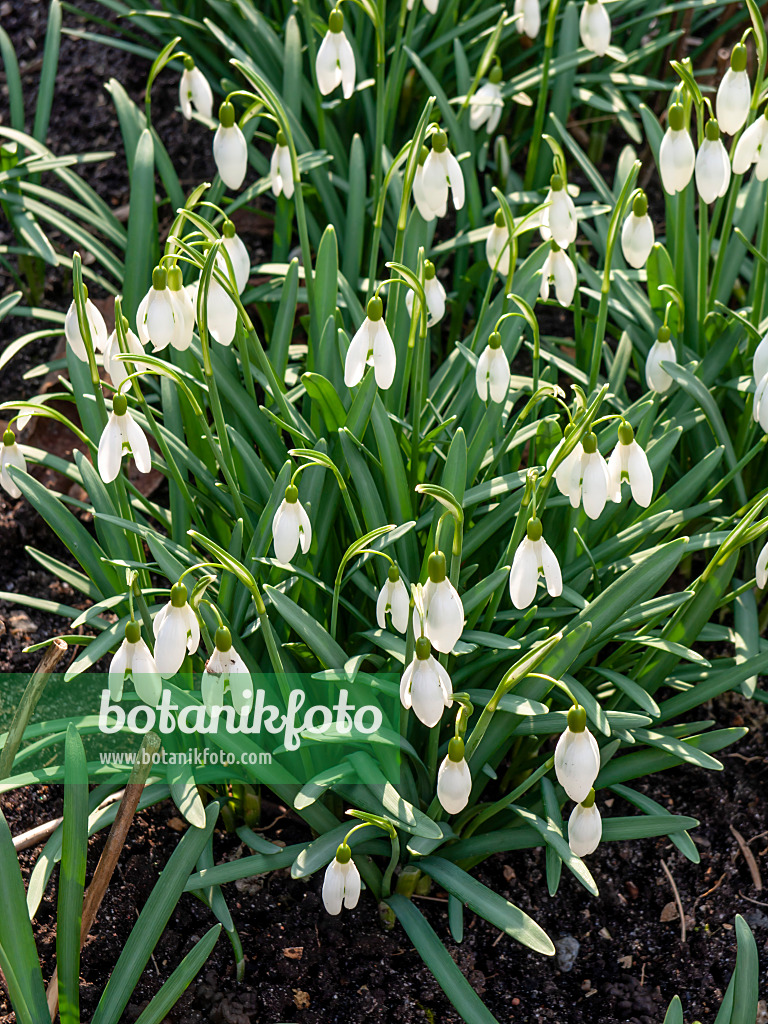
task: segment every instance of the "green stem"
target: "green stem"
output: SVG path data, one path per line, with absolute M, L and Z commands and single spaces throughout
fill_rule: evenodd
M 382 878 L 381 889 L 381 899 L 387 899 L 391 893 L 391 884 L 394 872 L 400 858 L 400 844 L 397 832 L 393 829 L 391 836 L 392 852 L 390 860 Z
M 559 5 L 559 0 L 550 0 L 541 70 L 541 77 L 539 85 L 537 103 L 534 118 L 532 135 L 528 153 L 524 181 L 524 189 L 529 190 L 534 186 L 547 106 L 549 70 L 555 38 L 555 26 Z
M 753 286 L 752 321 L 753 325 L 757 327 L 762 319 L 765 299 L 766 265 L 760 259 L 756 266 Z M 768 253 L 768 198 L 764 195 L 763 201 L 764 211 L 758 245 L 759 252 Z

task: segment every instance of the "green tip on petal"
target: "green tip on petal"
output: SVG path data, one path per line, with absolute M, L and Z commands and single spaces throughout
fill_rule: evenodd
M 526 530 L 528 539 L 535 542 L 541 539 L 543 531 L 541 520 L 537 517 L 533 517 L 528 520 Z
M 430 642 L 426 637 L 422 636 L 417 639 L 415 645 L 415 649 L 416 657 L 420 660 L 427 660 L 431 655 L 431 646 Z
M 594 454 L 597 450 L 597 435 L 593 432 L 589 432 L 584 436 L 582 443 L 583 449 L 586 454 Z
M 164 267 L 158 266 L 153 270 L 152 277 L 152 287 L 157 291 L 163 291 L 167 286 L 167 272 Z
M 14 433 L 12 429 L 7 428 L 3 435 L 3 441 L 5 446 L 10 446 L 16 443 L 16 438 Z
M 338 863 L 345 864 L 351 860 L 352 854 L 350 846 L 343 842 L 337 849 L 335 858 Z
M 188 593 L 185 584 L 178 582 L 172 586 L 170 594 L 172 607 L 177 608 L 182 608 L 187 602 Z
M 443 582 L 446 577 L 446 561 L 445 556 L 442 551 L 437 551 L 430 554 L 428 561 L 428 572 L 430 580 L 435 584 Z
M 121 393 L 116 393 L 113 398 L 113 411 L 116 416 L 122 416 L 126 414 L 128 406 L 128 401 L 126 396 Z
M 432 148 L 434 152 L 439 153 L 444 152 L 447 147 L 447 135 L 442 129 L 438 129 L 432 136 Z
M 377 294 L 370 299 L 367 305 L 367 316 L 369 320 L 374 321 L 381 320 L 383 315 L 383 301 Z
M 558 174 L 553 174 L 550 179 L 550 187 L 553 192 L 561 191 L 564 187 L 564 182 L 562 177 Z
M 181 269 L 177 266 L 173 266 L 167 273 L 167 285 L 170 291 L 179 291 L 183 286 L 183 275 Z
M 570 731 L 576 733 L 584 732 L 586 728 L 586 711 L 581 705 L 575 704 L 569 710 L 567 716 L 567 724 Z
M 501 346 L 501 336 L 499 332 L 495 331 L 489 336 L 488 343 L 489 347 L 493 350 L 498 350 Z
M 290 484 L 286 487 L 285 494 L 285 501 L 290 504 L 295 504 L 298 500 L 298 488 L 294 484 Z
M 459 737 L 455 737 L 450 740 L 448 747 L 448 757 L 453 762 L 458 763 L 464 760 L 465 752 L 465 747 L 463 739 Z
M 336 34 L 343 32 L 344 20 L 343 14 L 339 9 L 335 9 L 330 13 L 328 24 L 330 32 Z
M 233 126 L 235 122 L 235 109 L 232 103 L 227 100 L 220 105 L 219 112 L 219 119 L 222 127 L 229 128 Z
M 397 565 L 393 564 L 389 566 L 388 574 L 388 578 L 389 582 L 394 583 L 398 582 L 400 578 L 400 573 Z
M 216 631 L 214 640 L 216 649 L 224 653 L 230 650 L 232 646 L 232 642 L 230 630 L 224 626 L 220 626 Z
M 236 233 L 235 224 L 230 220 L 228 219 L 224 221 L 222 228 L 222 234 L 224 238 L 231 239 L 235 237 Z
M 666 343 L 670 341 L 671 336 L 671 332 L 668 326 L 662 325 L 659 329 L 657 337 L 657 340 L 662 343 Z
M 711 118 L 707 122 L 705 128 L 705 133 L 706 139 L 713 142 L 718 140 L 720 137 L 720 131 L 717 119 Z
M 139 623 L 131 619 L 125 626 L 125 638 L 130 644 L 135 644 L 140 640 L 141 634 L 141 628 Z
M 622 422 L 618 429 L 618 434 L 619 442 L 623 445 L 630 445 L 634 439 L 634 432 L 632 426 L 626 422 Z
M 743 43 L 739 43 L 734 46 L 731 54 L 730 63 L 731 69 L 735 72 L 742 72 L 746 70 L 747 62 L 747 48 Z
M 674 131 L 678 131 L 682 129 L 684 125 L 684 109 L 682 105 L 676 103 L 669 108 L 668 117 L 669 127 Z
M 425 260 L 424 265 L 424 274 L 425 280 L 430 280 L 434 279 L 436 275 L 436 271 L 433 263 L 429 260 Z
M 635 198 L 633 202 L 632 211 L 636 217 L 643 217 L 647 215 L 648 209 L 648 202 L 646 194 L 644 192 L 640 192 Z

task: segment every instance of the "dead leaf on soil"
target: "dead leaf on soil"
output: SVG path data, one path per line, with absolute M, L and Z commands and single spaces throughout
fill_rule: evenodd
M 664 906 L 660 916 L 660 921 L 664 923 L 678 919 L 678 910 L 675 901 L 671 901 Z
M 303 957 L 304 946 L 298 947 L 287 947 L 283 948 L 283 953 L 285 957 L 295 960 L 299 960 Z
M 295 989 L 293 992 L 294 1003 L 298 1009 L 305 1009 L 310 1007 L 310 997 L 308 993 L 299 989 Z

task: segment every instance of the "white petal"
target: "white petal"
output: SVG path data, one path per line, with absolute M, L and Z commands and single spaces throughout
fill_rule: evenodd
M 184 659 L 187 647 L 187 636 L 188 630 L 187 623 L 181 609 L 171 608 L 165 617 L 156 635 L 155 654 L 155 663 L 159 672 L 164 678 L 168 678 L 176 674 L 180 669 Z
M 649 388 L 658 393 L 665 393 L 671 386 L 674 379 L 660 366 L 661 362 L 677 362 L 673 342 L 662 342 L 656 341 L 649 352 L 646 362 L 646 382 Z
M 297 503 L 288 503 L 284 499 L 274 515 L 272 528 L 276 559 L 283 563 L 290 563 L 295 553 L 299 543 L 299 527 Z
M 516 608 L 520 610 L 529 607 L 535 598 L 538 579 L 538 560 L 534 546 L 528 537 L 524 537 L 515 554 L 509 577 L 509 587 L 511 600 Z
M 562 595 L 562 578 L 560 566 L 556 556 L 546 541 L 542 538 L 540 542 L 540 547 L 541 567 L 543 571 L 548 592 L 553 598 Z
M 555 768 L 558 781 L 572 801 L 580 803 L 588 796 L 600 769 L 599 751 L 589 729 L 574 734 L 570 729 L 566 729 L 558 741 L 555 754 Z
M 579 802 L 573 810 L 570 816 L 568 826 L 568 839 L 570 848 L 574 854 L 580 857 L 586 856 L 594 852 L 598 847 L 602 834 L 602 824 L 600 814 L 595 803 L 590 808 L 583 807 Z
M 433 210 L 438 211 L 446 206 L 448 192 L 448 184 L 446 170 L 441 158 L 443 154 L 438 154 L 432 149 L 424 161 L 421 185 L 425 200 Z
M 345 885 L 345 874 L 343 870 L 344 865 L 339 864 L 335 857 L 326 869 L 322 889 L 322 897 L 325 908 L 328 913 L 336 917 L 341 911 Z
M 761 550 L 757 558 L 755 571 L 756 577 L 756 582 L 759 589 L 763 589 L 768 581 L 768 543 L 766 543 Z
M 289 146 L 279 146 L 277 157 L 284 195 L 288 199 L 292 198 L 295 188 Z
M 642 507 L 646 508 L 650 505 L 653 494 L 653 477 L 645 451 L 633 440 L 629 447 L 630 451 L 628 457 L 628 472 L 633 499 Z
M 372 324 L 370 332 L 372 336 L 374 369 L 377 386 L 383 390 L 389 389 L 393 382 L 396 369 L 396 354 L 393 342 L 383 318 Z
M 413 674 L 418 661 L 415 655 L 410 664 L 406 667 L 401 677 L 400 686 L 400 698 L 402 706 L 406 709 L 410 709 L 412 705 L 411 694 L 411 686 Z
M 354 53 L 344 31 L 336 34 L 337 38 L 337 58 L 339 62 L 341 74 L 341 80 L 343 95 L 345 99 L 349 98 L 354 91 L 356 75 L 356 69 Z
M 191 100 L 198 112 L 203 116 L 207 118 L 212 118 L 213 98 L 211 87 L 201 70 L 197 66 L 189 72 L 190 78 Z
M 83 362 L 87 362 L 88 356 L 79 326 L 75 302 L 73 300 L 66 314 L 64 327 L 66 339 L 74 355 Z
M 410 603 L 409 594 L 404 582 L 401 577 L 394 585 L 392 589 L 391 602 L 391 619 L 394 626 L 401 634 L 405 634 L 408 624 L 408 619 Z
M 509 363 L 503 349 L 491 350 L 489 365 L 489 386 L 491 399 L 497 403 L 503 402 L 507 397 L 511 375 Z
M 751 87 L 747 71 L 736 72 L 732 68 L 728 68 L 718 88 L 716 100 L 716 116 L 720 129 L 729 135 L 735 135 L 744 125 L 748 117 L 751 100 Z
M 122 420 L 122 428 L 130 446 L 137 469 L 142 473 L 148 473 L 151 468 L 151 456 L 147 437 L 129 413 L 126 413 Z
M 436 585 L 427 610 L 426 623 L 426 634 L 433 647 L 443 653 L 450 653 L 460 638 L 463 631 L 464 615 L 461 599 L 448 578 Z
M 238 294 L 242 294 L 247 284 L 250 273 L 250 258 L 247 250 L 241 238 L 236 234 L 232 237 L 224 237 L 223 246 L 227 251 L 233 268 Z
M 356 906 L 359 899 L 361 888 L 361 880 L 359 872 L 353 860 L 351 860 L 342 866 L 344 873 L 344 904 L 345 908 L 351 910 Z
M 431 658 L 425 660 L 417 659 L 413 669 L 410 686 L 410 698 L 414 712 L 422 723 L 430 728 L 434 727 L 441 719 L 445 704 L 442 690 L 437 672 L 429 662 L 435 660 Z
M 548 221 L 552 237 L 561 249 L 567 249 L 568 245 L 575 241 L 577 236 L 577 225 L 574 203 L 564 188 L 552 193 L 552 204 L 547 211 L 549 216 Z
M 381 589 L 377 598 L 376 609 L 377 620 L 378 624 L 381 629 L 386 629 L 386 612 L 391 605 L 390 592 L 390 584 L 388 580 Z
M 283 183 L 280 171 L 278 152 L 279 147 L 275 146 L 270 162 L 270 182 L 273 194 L 276 198 L 281 195 L 283 188 Z
M 146 313 L 146 324 L 148 336 L 152 341 L 156 348 L 164 348 L 171 342 L 176 331 L 176 320 L 174 308 L 170 295 L 170 290 L 166 288 L 160 291 L 154 288 L 150 289 Z
M 8 472 L 9 467 L 14 466 L 23 471 L 27 472 L 27 463 L 17 443 L 8 446 L 3 443 L 0 447 L 0 484 L 10 497 L 15 499 L 21 497 L 21 491 Z
M 454 205 L 457 211 L 463 207 L 465 200 L 465 185 L 461 168 L 458 161 L 454 155 L 446 150 L 444 154 L 446 170 L 452 192 Z
M 567 307 L 572 304 L 577 282 L 576 269 L 571 259 L 564 250 L 552 253 L 553 258 L 552 263 L 556 298 L 562 306 Z
M 100 476 L 105 483 L 112 482 L 119 474 L 122 457 L 122 447 L 123 437 L 119 419 L 114 413 L 110 413 L 109 419 L 100 439 L 98 451 L 98 467 Z
M 690 135 L 686 128 L 678 130 L 667 129 L 661 143 L 659 154 L 659 166 L 663 187 L 669 194 L 673 194 L 684 189 L 689 183 L 694 171 L 696 156 Z
M 141 700 L 150 707 L 156 707 L 160 701 L 162 693 L 162 682 L 153 657 L 149 649 L 142 638 L 133 646 L 131 657 L 131 675 L 135 691 Z
M 611 22 L 607 11 L 600 0 L 593 3 L 585 0 L 581 12 L 579 25 L 581 40 L 584 46 L 592 52 L 599 56 L 604 56 L 610 44 L 611 30 Z
M 122 697 L 125 675 L 128 665 L 128 650 L 129 646 L 128 641 L 124 639 L 116 653 L 111 660 L 108 671 L 108 683 L 111 700 L 119 702 Z
M 493 350 L 488 345 L 481 354 L 477 361 L 475 378 L 476 388 L 479 396 L 482 401 L 487 401 L 488 397 L 488 382 L 491 358 Z
M 456 763 L 446 756 L 442 762 L 438 772 L 437 785 L 437 795 L 440 803 L 446 812 L 450 814 L 457 814 L 467 805 L 471 791 L 472 785 L 471 775 L 465 758 Z
M 213 143 L 213 152 L 218 172 L 223 182 L 229 189 L 236 190 L 240 188 L 245 178 L 248 162 L 247 144 L 244 136 L 237 123 L 229 127 L 219 126 L 216 131 Z
M 216 342 L 223 345 L 230 345 L 234 339 L 237 323 L 237 308 L 233 300 L 225 288 L 216 280 L 211 278 L 207 301 L 207 319 L 209 332 Z
M 321 94 L 326 95 L 333 91 L 342 82 L 342 73 L 337 60 L 337 52 L 332 33 L 328 30 L 325 35 L 317 53 L 316 62 L 316 78 Z
M 301 503 L 296 502 L 297 509 L 299 536 L 301 548 L 302 552 L 306 554 L 310 548 L 312 533 L 311 523 L 305 509 Z
M 639 269 L 644 266 L 653 247 L 655 239 L 653 224 L 648 214 L 638 218 L 633 212 L 626 219 L 622 228 L 621 241 L 623 255 L 628 264 L 635 269 Z

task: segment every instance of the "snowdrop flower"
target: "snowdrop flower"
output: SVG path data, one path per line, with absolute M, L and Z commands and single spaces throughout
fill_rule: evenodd
M 437 278 L 435 268 L 431 261 L 425 259 L 424 266 L 424 288 L 428 314 L 427 327 L 432 327 L 444 317 L 446 305 L 446 295 L 444 287 Z M 406 305 L 409 315 L 413 316 L 414 298 L 414 293 L 413 289 L 408 289 L 406 296 Z
M 137 329 L 140 341 L 145 345 L 151 341 L 155 352 L 162 350 L 172 343 L 178 344 L 184 335 L 183 326 L 180 319 L 180 310 L 168 286 L 168 271 L 161 265 L 153 270 L 151 287 L 140 303 L 137 312 Z M 181 271 L 176 268 L 180 276 Z
M 751 86 L 746 69 L 747 63 L 747 49 L 743 43 L 738 43 L 732 50 L 729 67 L 719 85 L 716 97 L 716 118 L 722 130 L 729 135 L 735 135 L 745 124 L 748 116 L 751 102 Z
M 439 6 L 439 0 L 424 0 L 424 6 L 428 11 L 432 15 L 436 14 Z M 414 0 L 408 0 L 407 4 L 407 8 L 409 11 L 413 9 L 414 4 Z
M 413 187 L 412 192 L 415 204 L 422 218 L 427 222 L 433 221 L 437 215 L 428 201 L 424 188 L 424 166 L 429 153 L 427 146 L 422 145 L 416 170 L 414 176 Z
M 499 208 L 494 215 L 494 223 L 487 238 L 485 251 L 487 261 L 491 270 L 496 271 L 503 277 L 507 277 L 510 266 L 511 239 L 509 234 L 503 212 Z
M 452 703 L 452 686 L 450 678 L 446 670 L 432 655 L 430 642 L 426 637 L 421 636 L 416 640 L 414 658 L 401 676 L 400 697 L 402 706 L 407 709 L 411 708 L 422 723 L 431 729 L 439 722 L 445 707 L 450 707 Z
M 644 266 L 652 250 L 655 240 L 654 226 L 648 213 L 648 202 L 645 193 L 641 191 L 634 198 L 631 212 L 624 222 L 621 234 L 621 244 L 624 257 L 627 263 L 636 270 Z
M 470 796 L 472 785 L 472 778 L 464 754 L 464 740 L 456 736 L 449 741 L 448 753 L 440 765 L 437 781 L 437 797 L 444 810 L 449 814 L 458 814 L 467 804 Z
M 753 375 L 756 385 L 768 372 L 768 332 L 759 343 L 753 357 Z
M 673 195 L 684 190 L 693 175 L 696 157 L 692 140 L 684 122 L 684 107 L 676 102 L 669 108 L 668 119 L 668 127 L 663 137 L 659 151 L 659 168 L 663 187 L 668 194 Z
M 298 500 L 298 488 L 292 483 L 286 488 L 284 499 L 274 515 L 272 528 L 276 560 L 283 563 L 290 563 L 300 543 L 302 552 L 306 554 L 310 547 L 312 536 L 311 523 L 305 510 Z
M 248 149 L 245 137 L 235 121 L 235 108 L 231 102 L 226 101 L 219 107 L 219 117 L 220 123 L 215 133 L 213 143 L 213 153 L 218 172 L 223 182 L 229 189 L 238 190 L 244 181 L 248 164 Z
M 195 65 L 193 58 L 188 55 L 184 57 L 184 67 L 179 84 L 179 101 L 184 119 L 191 120 L 193 107 L 202 116 L 210 119 L 212 117 L 213 97 L 211 87 L 202 72 Z
M 756 164 L 756 178 L 761 181 L 768 179 L 768 107 L 762 116 L 757 118 L 742 134 L 737 143 L 733 159 L 733 173 L 741 175 L 747 172 L 752 164 Z
M 761 550 L 757 558 L 755 571 L 756 577 L 756 584 L 759 589 L 764 589 L 768 580 L 768 543 L 766 543 Z
M 565 250 L 561 249 L 556 242 L 552 241 L 550 251 L 542 267 L 542 277 L 540 291 L 540 298 L 544 301 L 549 300 L 550 288 L 550 283 L 554 282 L 556 300 L 565 308 L 572 304 L 577 284 L 577 275 L 575 266 Z
M 519 34 L 525 34 L 528 38 L 533 39 L 538 35 L 541 24 L 541 16 L 539 0 L 515 0 L 513 11 L 514 16 L 521 15 L 515 22 L 515 26 Z
M 579 27 L 581 41 L 584 47 L 598 56 L 604 56 L 610 44 L 611 32 L 611 24 L 608 12 L 601 0 L 585 0 L 580 14 Z
M 413 620 L 414 633 L 418 636 L 423 634 L 437 650 L 443 653 L 450 653 L 462 635 L 464 623 L 464 613 L 461 599 L 450 580 L 446 577 L 446 564 L 445 555 L 438 550 L 430 554 L 428 561 L 428 569 L 429 579 L 423 590 L 424 614 L 423 630 L 418 610 L 414 607 Z
M 731 167 L 727 151 L 721 139 L 718 123 L 715 119 L 709 119 L 705 128 L 705 139 L 700 147 L 696 158 L 695 167 L 696 186 L 702 200 L 709 205 L 717 198 L 724 196 L 730 183 Z
M 250 713 L 253 703 L 253 688 L 250 674 L 243 660 L 233 647 L 230 630 L 221 625 L 215 632 L 214 650 L 206 665 L 201 684 L 202 701 L 210 713 L 214 707 L 223 707 L 225 693 L 230 692 L 233 705 L 238 715 Z
M 470 102 L 469 123 L 471 130 L 478 131 L 485 123 L 487 132 L 490 136 L 495 131 L 499 123 L 503 110 L 503 101 L 501 93 L 501 85 L 502 71 L 498 62 L 490 71 L 487 82 L 480 87 L 471 98 Z
M 567 249 L 568 245 L 576 241 L 577 233 L 577 225 L 575 205 L 569 195 L 563 178 L 556 173 L 550 180 L 550 188 L 545 200 L 549 205 L 542 212 L 542 222 L 539 230 L 542 238 L 546 241 L 553 239 L 563 249 Z
M 508 392 L 511 375 L 508 359 L 501 345 L 501 335 L 495 330 L 489 337 L 488 344 L 478 359 L 476 367 L 475 383 L 479 397 L 484 402 L 488 400 L 489 394 L 492 401 L 499 403 L 505 400 Z
M 294 195 L 294 184 L 290 153 L 285 134 L 279 129 L 276 138 L 276 144 L 272 154 L 270 166 L 270 182 L 273 193 L 276 198 L 283 194 L 288 200 Z
M 354 53 L 343 29 L 344 17 L 340 10 L 334 9 L 329 16 L 328 29 L 316 56 L 316 74 L 318 86 L 322 95 L 328 95 L 341 84 L 344 98 L 348 100 L 355 88 L 356 69 Z
M 387 579 L 378 596 L 376 610 L 378 623 L 381 629 L 386 629 L 386 614 L 390 613 L 392 624 L 398 632 L 404 634 L 407 630 L 410 601 L 408 591 L 396 565 L 392 564 L 389 569 Z
M 768 373 L 766 373 L 757 384 L 753 404 L 753 419 L 758 422 L 763 430 L 768 433 Z
M 73 299 L 66 315 L 64 327 L 66 340 L 75 356 L 84 362 L 88 361 L 86 347 L 80 329 L 77 313 L 76 304 Z M 85 298 L 85 315 L 89 326 L 91 338 L 94 348 L 99 351 L 103 351 L 107 342 L 107 329 L 102 315 L 88 297 L 87 287 L 83 286 L 83 291 Z
M 100 476 L 105 483 L 113 482 L 119 473 L 123 454 L 127 452 L 133 455 L 136 467 L 143 475 L 151 470 L 151 454 L 146 436 L 128 411 L 128 401 L 125 395 L 119 392 L 113 396 L 112 410 L 99 442 L 97 463 Z
M 583 444 L 579 441 L 574 448 L 557 467 L 554 474 L 555 482 L 561 494 L 570 499 L 574 469 L 580 462 L 584 453 Z M 565 428 L 564 436 L 549 456 L 546 466 L 547 470 L 554 463 L 560 450 L 566 442 L 574 427 L 570 425 Z
M 425 160 L 421 185 L 424 199 L 437 217 L 445 217 L 449 190 L 452 194 L 456 211 L 463 207 L 465 198 L 465 186 L 462 172 L 456 157 L 448 150 L 447 135 L 441 128 L 432 135 L 432 148 Z
M 238 294 L 242 294 L 247 285 L 250 274 L 251 262 L 246 246 L 236 232 L 235 225 L 229 220 L 225 220 L 222 230 L 222 247 L 229 257 L 234 273 Z M 220 267 L 225 277 L 228 277 L 228 268 L 226 260 L 220 255 Z
M 0 485 L 10 497 L 16 499 L 21 497 L 21 492 L 17 485 L 8 472 L 10 467 L 14 466 L 23 471 L 28 471 L 25 458 L 16 442 L 16 438 L 12 429 L 8 428 L 3 435 L 3 445 L 0 454 Z
M 112 700 L 119 702 L 122 698 L 124 683 L 127 675 L 131 676 L 136 694 L 147 705 L 153 708 L 158 705 L 162 692 L 162 681 L 154 659 L 146 643 L 141 637 L 141 628 L 138 622 L 131 620 L 125 625 L 125 637 L 120 647 L 112 659 L 108 671 L 109 692 Z
M 393 383 L 396 367 L 396 355 L 393 342 L 383 316 L 383 302 L 377 294 L 369 300 L 367 307 L 367 316 L 351 341 L 346 355 L 344 380 L 347 387 L 353 387 L 361 382 L 366 365 L 373 366 L 377 386 L 383 390 L 389 389 Z
M 608 461 L 609 485 L 609 498 L 614 502 L 621 502 L 621 483 L 626 480 L 629 484 L 633 498 L 637 504 L 646 509 L 650 505 L 653 493 L 653 477 L 646 453 L 634 439 L 634 430 L 628 422 L 622 422 L 618 429 L 618 442 Z
M 510 573 L 509 580 L 510 596 L 515 607 L 520 610 L 529 607 L 535 598 L 539 575 L 543 574 L 549 595 L 557 598 L 562 592 L 562 576 L 558 561 L 553 551 L 543 538 L 541 521 L 537 517 L 533 517 L 527 523 L 526 534 L 516 551 Z
M 114 386 L 119 389 L 127 378 L 128 374 L 126 363 L 116 357 L 121 354 L 117 331 L 115 329 L 109 336 L 104 351 L 103 358 L 104 366 Z M 138 357 L 133 363 L 135 371 L 141 372 L 147 368 L 145 364 L 141 364 L 140 357 L 144 355 L 144 348 L 140 340 L 130 329 L 127 318 L 123 318 L 124 335 L 128 354 Z
M 591 432 L 584 436 L 582 443 L 583 451 L 580 459 L 574 463 L 570 487 L 570 500 L 572 507 L 577 508 L 581 500 L 585 512 L 589 518 L 596 520 L 603 511 L 608 497 L 609 483 L 608 467 L 605 460 L 597 448 L 597 436 Z
M 568 840 L 571 851 L 578 857 L 584 857 L 593 853 L 598 847 L 602 834 L 602 824 L 601 817 L 595 803 L 595 791 L 591 789 L 586 798 L 575 806 L 569 818 L 568 827 Z
M 179 581 L 171 587 L 170 600 L 153 619 L 153 630 L 155 637 L 155 665 L 163 678 L 173 677 L 181 667 L 186 653 L 193 655 L 197 650 L 200 640 L 200 630 L 196 614 L 187 602 L 188 591 L 185 585 Z
M 657 393 L 665 393 L 673 383 L 673 378 L 660 366 L 663 361 L 677 364 L 677 359 L 674 344 L 671 340 L 671 332 L 664 324 L 659 330 L 656 342 L 652 346 L 647 357 L 645 370 L 646 382 L 649 389 Z
M 351 910 L 357 905 L 361 889 L 361 880 L 359 872 L 352 858 L 351 848 L 345 842 L 338 847 L 334 860 L 330 862 L 325 873 L 322 890 L 322 897 L 325 908 L 328 913 L 335 916 L 339 914 L 343 906 Z
M 567 728 L 560 736 L 555 751 L 554 764 L 557 779 L 570 799 L 578 803 L 586 800 L 600 769 L 600 754 L 597 742 L 586 726 L 586 711 L 581 705 L 573 705 L 569 711 L 567 717 Z

